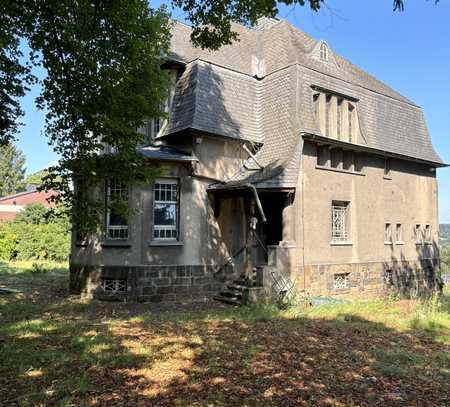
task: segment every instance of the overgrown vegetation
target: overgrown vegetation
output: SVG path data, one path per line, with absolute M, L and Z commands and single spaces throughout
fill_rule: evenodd
M 397 405 L 445 406 L 450 404 L 450 313 L 449 291 L 441 301 L 436 298 L 428 302 L 386 300 L 345 303 L 309 308 L 294 307 L 282 312 L 275 306 L 233 308 L 214 303 L 200 304 L 135 304 L 88 302 L 67 294 L 67 270 L 55 266 L 43 273 L 33 271 L 32 263 L 0 265 L 0 283 L 23 291 L 18 294 L 0 295 L 0 397 L 3 405 L 33 406 L 38 405 L 91 405 L 102 406 L 125 405 L 180 406 L 306 406 Z
M 0 223 L 0 260 L 36 260 L 67 261 L 70 247 L 70 233 L 71 229 L 69 218 L 63 215 L 55 215 L 41 204 L 31 204 L 26 206 L 24 210 L 18 214 L 15 220 L 7 223 Z

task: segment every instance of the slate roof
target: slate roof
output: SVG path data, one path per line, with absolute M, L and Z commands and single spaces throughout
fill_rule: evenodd
M 165 135 L 191 129 L 221 136 L 243 140 L 262 145 L 256 155 L 258 161 L 264 168 L 263 172 L 251 167 L 251 160 L 247 162 L 249 169 L 243 168 L 229 181 L 230 185 L 247 182 L 253 183 L 260 187 L 295 187 L 299 166 L 302 144 L 301 133 L 310 133 L 322 136 L 313 113 L 312 98 L 312 86 L 317 86 L 358 99 L 357 109 L 362 135 L 360 142 L 364 146 L 440 165 L 442 161 L 432 147 L 421 109 L 408 99 L 330 50 L 328 63 L 321 61 L 319 54 L 320 41 L 315 40 L 285 21 L 262 19 L 255 30 L 234 24 L 233 29 L 239 33 L 239 41 L 213 52 L 193 47 L 190 42 L 190 27 L 180 23 L 174 23 L 170 58 L 185 64 L 185 69 L 177 84 L 174 98 L 169 115 L 169 125 Z
M 141 148 L 138 150 L 141 154 L 150 159 L 159 161 L 194 162 L 199 160 L 195 155 L 184 152 L 169 146 L 159 145 L 161 146 L 148 146 Z

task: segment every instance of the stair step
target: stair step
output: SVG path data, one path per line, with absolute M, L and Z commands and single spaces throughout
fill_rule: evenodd
M 250 287 L 248 285 L 244 285 L 233 283 L 232 283 L 227 286 L 227 287 L 229 290 L 242 291 L 248 288 Z
M 239 299 L 242 298 L 242 294 L 241 292 L 227 291 L 224 291 L 220 292 L 220 295 L 224 297 L 233 298 Z
M 220 295 L 216 295 L 218 296 L 214 296 L 213 299 L 218 301 L 233 305 L 242 305 L 241 301 L 236 299 L 233 299 L 229 297 L 224 297 Z

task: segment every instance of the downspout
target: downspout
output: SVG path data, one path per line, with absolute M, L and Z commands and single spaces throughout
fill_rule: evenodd
M 262 219 L 262 223 L 265 223 L 267 220 L 266 216 L 265 216 L 263 208 L 258 195 L 257 190 L 255 186 L 249 183 L 245 185 L 245 186 L 252 191 L 258 208 L 258 210 Z

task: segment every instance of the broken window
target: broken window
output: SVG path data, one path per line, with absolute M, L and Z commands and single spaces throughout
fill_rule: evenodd
M 178 232 L 179 224 L 178 220 L 179 206 L 178 180 L 174 179 L 158 179 L 154 185 L 154 203 L 153 207 L 154 221 L 153 238 L 160 240 L 177 240 L 179 235 Z
M 108 179 L 106 183 L 106 235 L 107 239 L 118 240 L 124 240 L 128 239 L 128 220 L 125 212 L 126 212 L 128 204 L 128 186 L 125 184 L 115 179 Z
M 349 280 L 350 273 L 341 273 L 337 274 L 334 274 L 333 288 L 336 290 L 346 289 L 350 287 Z
M 349 202 L 339 201 L 332 201 L 332 225 L 332 234 L 331 238 L 332 242 L 343 242 L 348 241 L 349 237 Z

